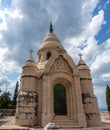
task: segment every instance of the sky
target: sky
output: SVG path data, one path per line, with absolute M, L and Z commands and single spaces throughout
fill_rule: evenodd
M 92 80 L 95 93 L 98 99 L 99 107 L 102 108 L 106 108 L 106 101 L 105 96 L 106 84 L 110 85 L 110 0 L 50 0 L 0 0 L 0 71 L 0 87 L 4 92 L 6 89 L 13 94 L 17 80 L 19 81 L 22 68 L 23 65 L 29 56 L 28 50 L 33 49 L 34 51 L 33 57 L 37 61 L 37 51 L 46 35 L 49 33 L 49 25 L 51 20 L 53 24 L 53 28 L 54 32 L 60 40 L 62 44 L 77 65 L 79 59 L 78 54 L 81 53 L 83 54 L 83 59 L 89 67 L 91 71 Z

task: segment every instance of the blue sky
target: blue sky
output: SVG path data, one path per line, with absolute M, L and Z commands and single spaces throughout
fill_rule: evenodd
M 105 18 L 106 23 L 107 24 L 103 25 L 102 29 L 101 29 L 96 37 L 97 41 L 98 39 L 99 44 L 104 43 L 102 42 L 106 41 L 106 38 L 107 40 L 110 36 L 110 20 L 109 19 L 110 13 L 109 9 L 110 11 L 110 5 L 109 1 L 105 0 L 100 0 L 100 2 L 94 11 L 93 15 L 95 15 L 95 13 L 96 13 L 101 9 L 103 9 L 105 13 L 104 16 L 104 20 Z
M 34 54 L 33 56 L 36 61 L 37 59 L 36 53 L 42 41 L 49 31 L 49 24 L 51 20 L 54 28 L 54 32 L 58 37 L 61 41 L 62 44 L 66 49 L 77 65 L 79 59 L 78 54 L 79 52 L 83 53 L 83 58 L 91 70 L 91 73 L 93 80 L 94 91 L 98 99 L 99 104 L 100 108 L 106 108 L 105 93 L 105 88 L 106 84 L 110 84 L 110 24 L 110 0 L 73 0 L 69 0 L 69 2 L 66 0 L 45 0 L 39 0 L 41 1 L 33 0 L 0 0 L 0 71 L 0 85 L 1 89 L 5 90 L 7 88 L 12 94 L 15 87 L 16 81 L 20 79 L 21 68 L 29 55 L 28 50 L 34 49 Z

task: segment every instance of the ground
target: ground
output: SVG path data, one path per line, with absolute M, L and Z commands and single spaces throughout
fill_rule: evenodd
M 12 116 L 7 116 L 3 117 L 0 117 L 0 130 L 44 130 L 41 128 L 27 128 L 16 126 L 14 124 L 14 117 Z M 98 128 L 100 127 L 87 128 L 81 129 L 84 130 L 110 130 L 110 115 L 106 112 L 101 112 L 100 115 L 101 113 L 102 127 Z M 65 130 L 67 130 L 66 128 Z M 79 130 L 78 128 L 77 130 Z

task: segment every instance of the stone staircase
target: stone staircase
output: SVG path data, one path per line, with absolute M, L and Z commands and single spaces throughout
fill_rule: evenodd
M 73 128 L 83 128 L 76 123 L 74 123 L 74 120 L 67 118 L 69 117 L 61 116 L 55 116 L 57 117 L 53 118 L 52 123 L 56 123 L 54 124 L 60 128 L 72 129 Z

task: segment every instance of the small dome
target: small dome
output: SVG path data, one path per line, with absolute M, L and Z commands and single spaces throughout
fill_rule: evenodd
M 23 67 L 23 68 L 26 67 L 37 67 L 36 64 L 36 63 L 33 58 L 34 57 L 29 57 L 25 63 Z
M 37 65 L 33 58 L 34 57 L 29 57 L 22 68 L 22 75 L 21 73 L 22 77 L 27 76 L 32 76 L 37 77 L 38 75 L 38 70 Z
M 85 62 L 81 59 L 80 58 L 79 64 L 78 62 L 78 66 L 77 64 L 79 70 L 85 69 L 89 70 L 89 69 Z
M 60 41 L 55 34 L 51 33 L 49 33 L 45 38 L 43 41 L 39 50 L 47 48 L 57 48 L 64 49 L 63 46 L 62 46 Z

